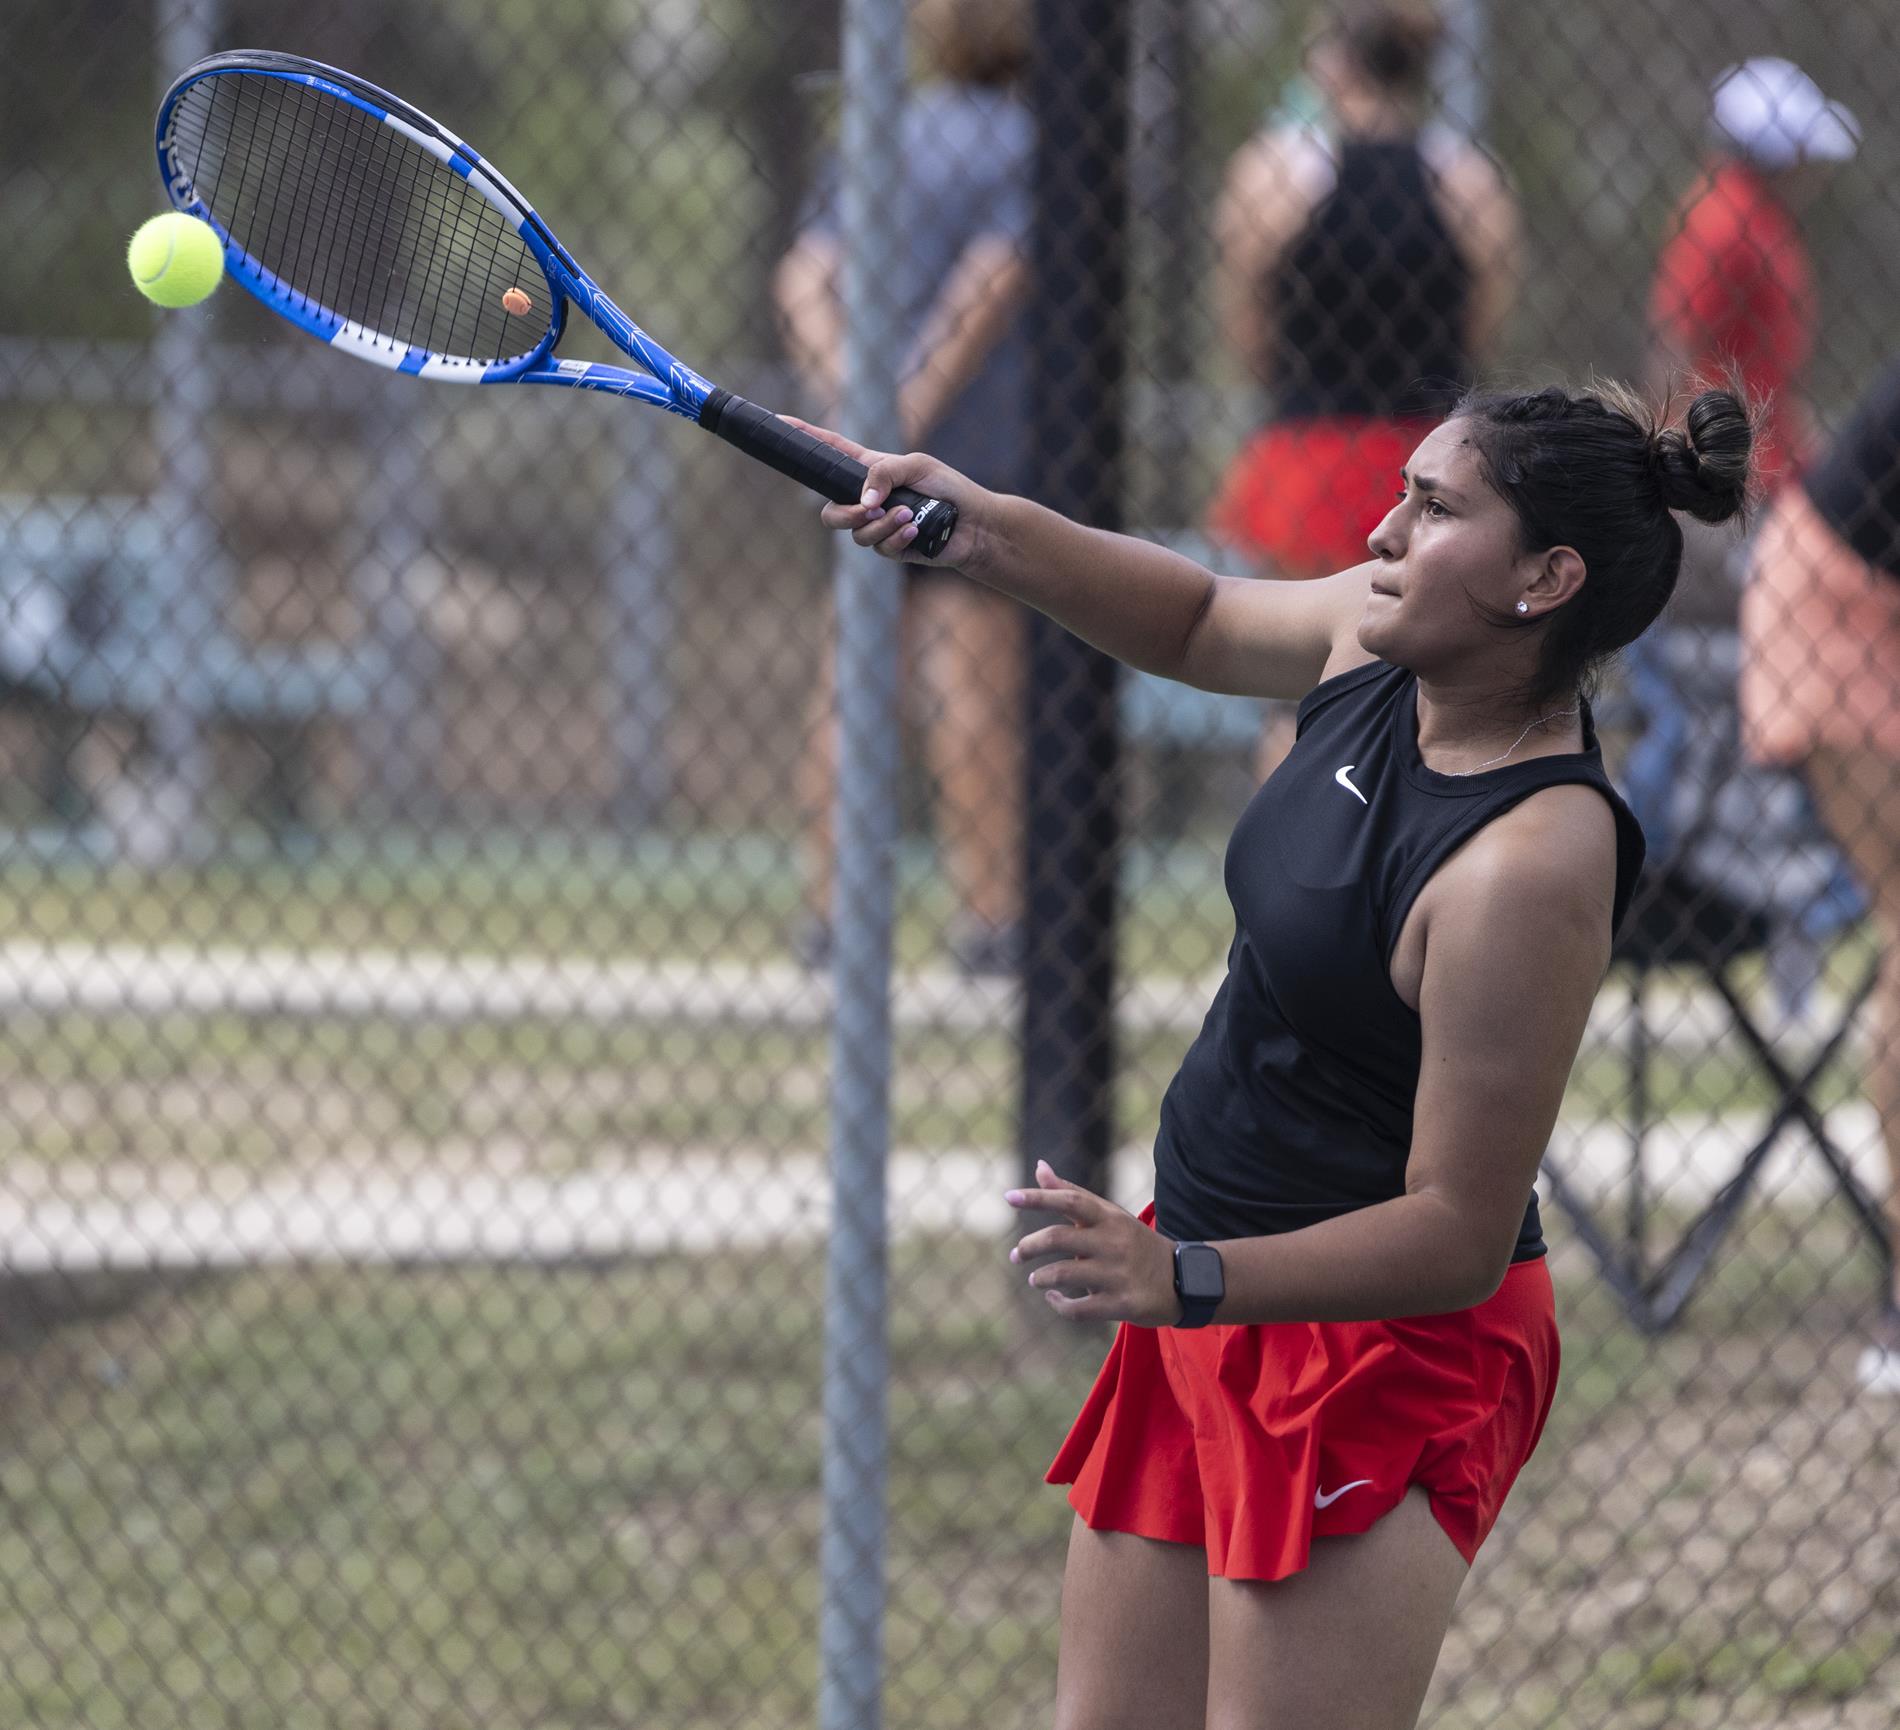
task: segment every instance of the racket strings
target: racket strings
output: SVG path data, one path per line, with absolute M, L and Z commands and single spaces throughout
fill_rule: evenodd
M 535 347 L 546 330 L 545 320 L 510 317 L 500 298 L 509 288 L 545 282 L 539 265 L 507 217 L 451 169 L 403 134 L 353 105 L 305 85 L 258 73 L 225 73 L 201 79 L 182 95 L 174 112 L 175 151 L 199 195 L 236 244 L 297 300 L 350 321 L 391 345 L 487 363 L 513 358 Z

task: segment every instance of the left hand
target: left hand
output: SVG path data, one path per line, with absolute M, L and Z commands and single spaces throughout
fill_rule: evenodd
M 1014 1263 L 1054 1254 L 1063 1258 L 1035 1269 L 1028 1284 L 1044 1293 L 1051 1307 L 1064 1317 L 1113 1321 L 1152 1327 L 1175 1325 L 1182 1310 L 1174 1289 L 1173 1242 L 1115 1204 L 1061 1178 L 1045 1160 L 1036 1166 L 1037 1188 L 1006 1191 L 1006 1199 L 1013 1208 L 1049 1210 L 1062 1216 L 1062 1222 L 1028 1234 L 1009 1254 Z

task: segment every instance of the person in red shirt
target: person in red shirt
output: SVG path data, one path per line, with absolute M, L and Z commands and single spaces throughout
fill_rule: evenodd
M 1812 443 L 1804 391 L 1817 326 L 1813 271 L 1798 219 L 1834 165 L 1852 158 L 1859 144 L 1859 123 L 1843 105 L 1829 100 L 1807 74 L 1788 60 L 1764 56 L 1727 68 L 1712 86 L 1712 156 L 1681 206 L 1659 262 L 1649 308 L 1655 383 L 1712 379 L 1735 373 L 1749 398 L 1769 405 L 1760 454 L 1763 484 L 1771 490 L 1802 467 Z

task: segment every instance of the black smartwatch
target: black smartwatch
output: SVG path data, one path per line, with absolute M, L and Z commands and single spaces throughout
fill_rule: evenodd
M 1182 1306 L 1181 1318 L 1173 1325 L 1185 1328 L 1201 1327 L 1210 1323 L 1225 1294 L 1224 1267 L 1219 1250 L 1204 1242 L 1180 1242 L 1174 1247 L 1174 1288 Z

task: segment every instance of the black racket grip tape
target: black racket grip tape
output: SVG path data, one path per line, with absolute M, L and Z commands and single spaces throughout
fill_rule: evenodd
M 868 471 L 862 464 L 783 421 L 774 413 L 723 389 L 715 388 L 699 412 L 699 424 L 715 435 L 837 504 L 854 504 L 860 499 Z M 956 505 L 927 497 L 907 488 L 897 488 L 886 502 L 886 508 L 908 506 L 919 531 L 912 548 L 927 558 L 936 558 L 949 542 L 959 517 Z

